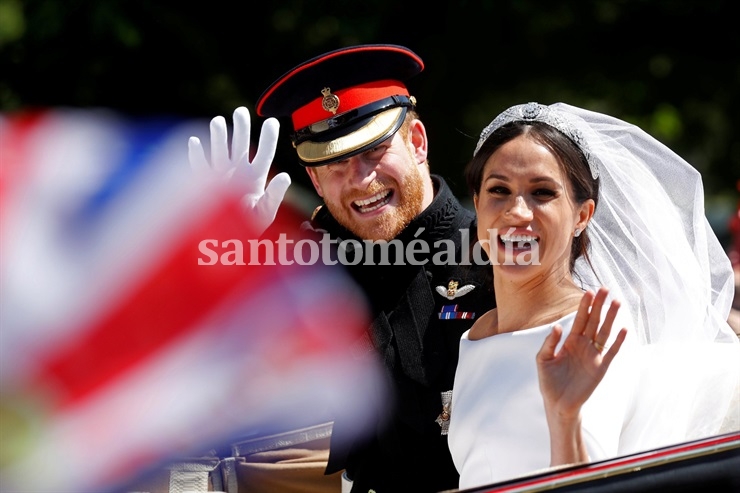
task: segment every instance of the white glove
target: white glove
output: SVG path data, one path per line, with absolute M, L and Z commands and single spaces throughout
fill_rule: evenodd
M 263 124 L 260 134 L 258 148 L 253 160 L 249 162 L 250 132 L 251 126 L 249 110 L 245 107 L 238 107 L 233 114 L 234 125 L 231 151 L 229 155 L 226 122 L 222 116 L 215 117 L 210 121 L 211 159 L 209 163 L 199 138 L 191 136 L 188 143 L 188 155 L 191 168 L 200 177 L 217 175 L 230 180 L 244 193 L 243 202 L 247 218 L 256 229 L 257 234 L 261 235 L 274 220 L 278 209 L 291 182 L 289 175 L 284 172 L 279 173 L 266 185 L 268 172 L 275 154 L 279 131 L 279 122 L 274 118 L 267 119 Z

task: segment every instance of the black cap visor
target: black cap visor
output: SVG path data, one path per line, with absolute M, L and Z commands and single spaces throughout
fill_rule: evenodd
M 340 127 L 322 132 L 316 135 L 310 140 L 305 139 L 294 145 L 301 163 L 305 166 L 312 167 L 325 165 L 357 155 L 376 146 L 396 133 L 402 125 L 406 116 L 407 106 L 396 106 L 379 113 L 373 113 L 363 118 L 357 119 Z

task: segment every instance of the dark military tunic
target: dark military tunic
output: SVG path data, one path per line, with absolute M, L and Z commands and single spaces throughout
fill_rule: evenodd
M 396 398 L 380 402 L 367 401 L 377 417 L 376 433 L 368 438 L 356 439 L 350 447 L 340 447 L 352 433 L 352 422 L 334 422 L 328 474 L 346 468 L 349 476 L 354 482 L 352 491 L 365 493 L 372 488 L 378 493 L 396 491 L 424 493 L 458 488 L 458 476 L 448 449 L 446 434 L 441 433 L 444 424 L 442 393 L 451 390 L 458 358 L 459 340 L 463 332 L 470 328 L 476 318 L 495 306 L 490 266 L 476 261 L 471 249 L 476 237 L 475 214 L 461 205 L 442 178 L 433 176 L 436 194 L 433 202 L 397 237 L 406 247 L 412 240 L 420 240 L 429 246 L 429 253 L 416 253 L 398 265 L 394 247 L 388 249 L 390 265 L 378 265 L 380 256 L 373 256 L 376 265 L 347 265 L 348 272 L 366 294 L 371 307 L 373 321 L 365 340 L 360 340 L 351 350 L 359 357 L 381 357 Z M 326 232 L 339 241 L 354 239 L 358 245 L 361 240 L 345 229 L 322 207 L 312 220 L 311 227 L 318 232 Z M 354 252 L 348 252 L 347 257 L 352 261 Z

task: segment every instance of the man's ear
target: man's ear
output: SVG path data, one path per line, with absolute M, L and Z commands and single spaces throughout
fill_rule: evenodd
M 305 167 L 306 171 L 309 176 L 314 187 L 318 195 L 323 198 L 324 197 L 320 182 L 318 178 L 318 173 L 316 169 L 312 167 Z
M 428 142 L 427 133 L 424 125 L 419 119 L 413 119 L 409 125 L 409 129 L 410 143 L 412 147 L 412 152 L 418 164 L 426 163 L 428 156 Z

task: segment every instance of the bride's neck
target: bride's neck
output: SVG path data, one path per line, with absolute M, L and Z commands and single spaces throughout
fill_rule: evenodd
M 518 283 L 494 279 L 497 312 L 498 332 L 509 332 L 538 326 L 550 323 L 576 310 L 583 295 L 583 291 L 574 283 L 571 277 L 567 276 L 556 280 L 549 278 Z

